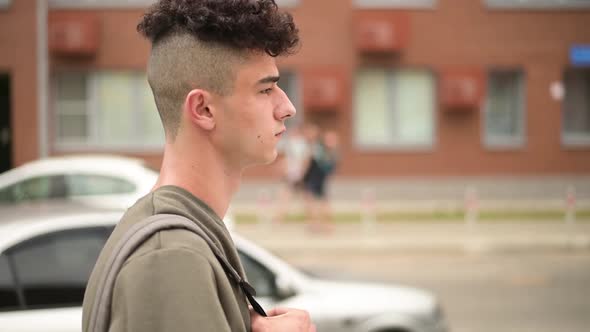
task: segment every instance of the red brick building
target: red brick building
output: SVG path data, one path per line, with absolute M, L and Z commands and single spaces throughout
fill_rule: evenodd
M 301 31 L 302 47 L 298 55 L 279 60 L 283 86 L 298 108 L 298 118 L 338 130 L 345 144 L 340 175 L 348 177 L 363 176 L 522 175 L 589 174 L 590 163 L 590 2 L 580 0 L 284 0 L 278 4 L 293 13 Z M 84 152 L 117 153 L 144 158 L 156 167 L 160 161 L 163 136 L 145 78 L 145 66 L 150 45 L 136 33 L 135 27 L 149 0 L 0 0 L 0 168 L 5 169 L 42 156 Z M 270 166 L 250 170 L 248 176 L 259 177 L 269 173 Z

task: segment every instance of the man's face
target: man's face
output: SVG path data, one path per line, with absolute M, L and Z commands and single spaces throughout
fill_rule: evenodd
M 251 54 L 245 63 L 237 65 L 233 90 L 230 95 L 219 97 L 220 112 L 216 116 L 216 126 L 214 134 L 214 142 L 221 150 L 224 158 L 233 165 L 242 168 L 257 164 L 266 164 L 274 161 L 277 155 L 276 146 L 285 129 L 284 121 L 295 114 L 296 110 L 286 95 L 277 85 L 279 74 L 274 58 L 262 53 Z

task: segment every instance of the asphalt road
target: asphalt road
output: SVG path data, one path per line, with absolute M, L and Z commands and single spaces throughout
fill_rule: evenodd
M 590 251 L 571 252 L 536 252 L 469 254 L 408 253 L 375 255 L 369 257 L 365 254 L 340 256 L 328 253 L 321 255 L 283 255 L 284 258 L 295 265 L 323 276 L 348 280 L 364 280 L 399 283 L 428 289 L 437 294 L 444 306 L 452 332 L 590 332 Z

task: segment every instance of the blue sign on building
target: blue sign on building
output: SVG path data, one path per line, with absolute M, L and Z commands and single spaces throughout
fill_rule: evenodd
M 573 66 L 590 66 L 590 45 L 575 45 L 570 47 L 570 60 Z

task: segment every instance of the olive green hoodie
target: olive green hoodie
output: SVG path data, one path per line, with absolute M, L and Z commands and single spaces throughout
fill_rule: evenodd
M 250 331 L 250 320 L 247 299 L 237 284 L 231 281 L 205 241 L 191 232 L 180 229 L 159 231 L 145 241 L 127 260 L 116 279 L 111 306 L 109 332 L 196 331 Z M 244 270 L 241 264 L 234 244 L 222 220 L 204 203 L 182 188 L 171 186 L 164 186 L 142 198 L 127 211 L 111 235 L 100 255 L 89 280 L 83 303 L 83 332 L 88 330 L 89 314 L 96 295 L 98 279 L 116 243 L 131 226 L 155 214 L 174 214 L 186 217 L 199 225 L 226 257 L 235 270 L 244 278 Z M 211 220 L 196 220 L 203 210 L 211 216 Z

